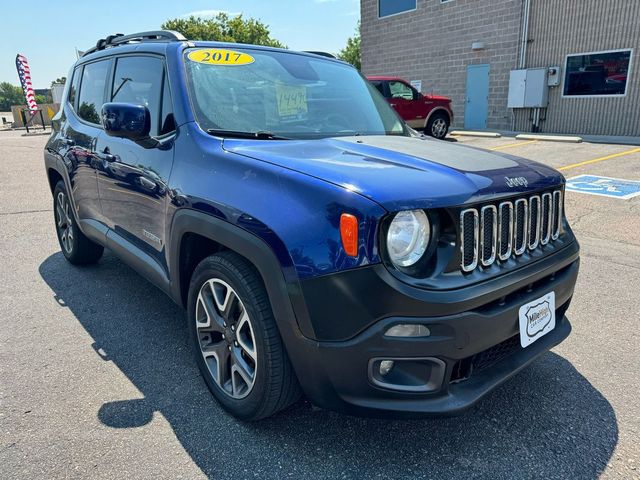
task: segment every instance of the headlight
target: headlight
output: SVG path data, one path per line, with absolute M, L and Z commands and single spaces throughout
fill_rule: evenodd
M 387 236 L 387 250 L 390 258 L 394 265 L 401 267 L 408 267 L 414 265 L 423 255 L 427 248 L 430 238 L 430 223 L 427 216 L 423 210 L 412 210 L 410 211 L 403 211 L 396 214 L 390 225 Z

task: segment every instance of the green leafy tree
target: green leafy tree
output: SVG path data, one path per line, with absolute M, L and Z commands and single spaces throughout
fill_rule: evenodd
M 26 101 L 21 87 L 15 86 L 8 82 L 0 82 L 0 111 L 9 111 L 11 108 L 11 106 L 18 105 L 25 105 Z
M 361 45 L 360 24 L 359 22 L 354 36 L 348 38 L 346 46 L 338 53 L 338 58 L 351 64 L 359 70 L 361 69 Z
M 53 86 L 55 84 L 63 84 L 63 86 L 66 82 L 66 77 L 63 76 L 56 79 L 51 82 L 51 86 Z
M 50 92 L 44 94 L 40 93 L 35 95 L 35 99 L 37 104 L 39 105 L 43 104 L 52 103 L 53 101 L 52 96 Z
M 180 33 L 190 40 L 200 40 L 230 42 L 261 45 L 283 48 L 287 48 L 283 43 L 271 37 L 269 27 L 258 20 L 251 18 L 245 19 L 242 15 L 232 16 L 222 12 L 211 18 L 205 18 L 193 16 L 186 18 L 177 18 L 168 20 L 162 24 L 161 29 L 174 30 Z

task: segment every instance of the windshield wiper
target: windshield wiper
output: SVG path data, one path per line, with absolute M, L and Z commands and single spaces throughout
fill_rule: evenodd
M 264 140 L 289 140 L 289 138 L 276 135 L 272 132 L 266 131 L 249 132 L 219 129 L 207 129 L 207 133 L 216 136 L 235 138 L 257 139 Z

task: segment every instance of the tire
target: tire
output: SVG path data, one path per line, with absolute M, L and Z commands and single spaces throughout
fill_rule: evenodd
M 442 112 L 437 112 L 432 115 L 429 119 L 425 128 L 425 133 L 437 139 L 444 139 L 448 132 L 450 124 L 450 120 L 448 115 Z
M 225 410 L 241 420 L 257 420 L 270 416 L 294 403 L 300 396 L 301 392 L 298 382 L 278 331 L 265 288 L 257 271 L 247 260 L 233 252 L 226 251 L 205 258 L 195 269 L 189 286 L 188 303 L 188 323 L 197 363 L 208 388 Z
M 92 264 L 97 262 L 101 257 L 104 251 L 104 247 L 93 242 L 82 233 L 78 227 L 73 214 L 67 190 L 62 180 L 55 185 L 53 196 L 53 203 L 54 219 L 57 237 L 63 254 L 70 263 L 77 265 Z

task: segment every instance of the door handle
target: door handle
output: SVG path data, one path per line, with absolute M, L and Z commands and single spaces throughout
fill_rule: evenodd
M 69 146 L 75 146 L 75 141 L 72 139 L 64 136 L 60 138 L 60 139 L 63 144 Z
M 155 190 L 157 186 L 156 182 L 153 181 L 142 176 L 140 176 L 139 178 L 138 176 L 138 181 L 141 187 L 148 191 L 153 191 Z

